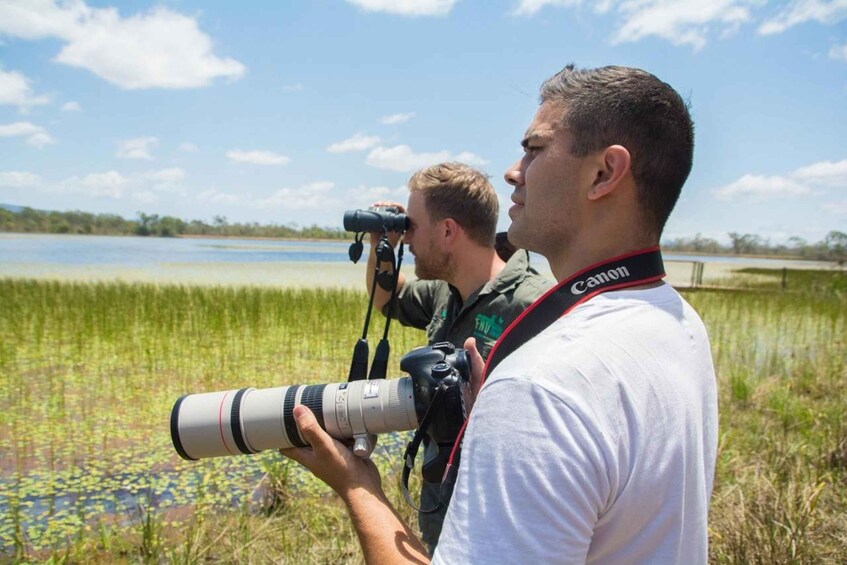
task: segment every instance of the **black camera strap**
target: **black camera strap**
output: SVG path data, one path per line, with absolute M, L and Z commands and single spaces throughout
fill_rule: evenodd
M 590 266 L 559 283 L 532 304 L 510 324 L 492 348 L 483 370 L 483 382 L 496 366 L 517 349 L 579 305 L 601 293 L 645 284 L 661 280 L 665 275 L 660 249 L 655 246 L 604 261 Z M 460 457 L 461 445 L 468 421 L 467 419 L 455 442 L 444 475 L 444 482 L 454 481 Z
M 435 390 L 429 406 L 426 412 L 413 436 L 412 440 L 408 443 L 403 457 L 404 463 L 401 479 L 401 489 L 407 504 L 417 511 L 426 514 L 432 513 L 438 510 L 444 505 L 444 501 L 439 500 L 435 507 L 425 509 L 416 505 L 412 499 L 408 486 L 409 479 L 420 446 L 425 436 L 430 424 L 432 418 L 432 414 L 438 413 L 438 407 L 441 403 L 445 390 L 445 386 L 442 382 Z

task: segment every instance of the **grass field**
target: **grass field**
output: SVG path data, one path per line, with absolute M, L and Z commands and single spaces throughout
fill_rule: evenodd
M 168 416 L 175 398 L 187 392 L 345 381 L 354 344 L 361 334 L 366 295 L 355 291 L 167 286 L 120 283 L 53 282 L 0 278 L 0 561 L 109 562 L 261 562 L 332 563 L 360 561 L 356 540 L 343 509 L 327 489 L 275 452 L 186 463 L 175 455 L 168 432 Z M 771 283 L 756 292 L 692 292 L 685 295 L 703 317 L 711 335 L 719 382 L 721 422 L 718 468 L 710 522 L 712 561 L 720 563 L 840 562 L 847 553 L 847 375 L 847 299 L 838 273 L 829 273 L 804 292 L 773 292 Z M 414 512 L 404 504 L 397 483 L 403 436 L 382 437 L 375 458 L 398 508 L 413 521 Z M 391 375 L 399 376 L 399 355 L 424 342 L 423 333 L 393 325 Z M 382 332 L 382 318 L 376 315 L 370 332 L 371 351 Z M 754 273 L 757 282 L 782 274 Z

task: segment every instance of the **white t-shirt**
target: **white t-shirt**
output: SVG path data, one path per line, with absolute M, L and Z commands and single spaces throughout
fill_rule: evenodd
M 715 376 L 707 333 L 698 315 L 671 287 L 664 285 L 653 289 L 611 291 L 583 303 L 502 361 L 489 377 L 478 398 L 466 433 L 458 479 L 434 563 L 705 563 L 707 559 L 707 517 L 715 467 L 718 419 Z

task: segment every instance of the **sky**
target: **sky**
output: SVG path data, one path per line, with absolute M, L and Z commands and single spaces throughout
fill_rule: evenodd
M 504 170 L 521 156 L 520 141 L 537 108 L 539 84 L 569 63 L 588 68 L 612 64 L 644 68 L 672 85 L 689 102 L 696 129 L 695 166 L 665 230 L 664 239 L 707 237 L 726 243 L 730 232 L 755 234 L 776 244 L 794 237 L 817 243 L 831 230 L 847 231 L 847 0 L 297 0 L 250 2 L 171 0 L 155 2 L 0 0 L 0 203 L 50 210 L 80 210 L 134 218 L 141 212 L 210 222 L 219 215 L 231 222 L 341 227 L 344 210 L 366 207 L 377 200 L 407 201 L 406 183 L 413 170 L 438 162 L 458 159 L 489 173 L 501 201 L 500 228 L 507 227 L 510 188 L 503 179 Z

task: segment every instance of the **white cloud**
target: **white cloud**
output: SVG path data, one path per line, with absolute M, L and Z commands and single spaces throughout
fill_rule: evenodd
M 0 125 L 0 137 L 14 137 L 18 136 L 25 137 L 28 144 L 40 149 L 49 144 L 55 143 L 55 141 L 43 127 L 27 122 L 16 122 L 8 125 Z
M 41 105 L 49 103 L 49 96 L 35 96 L 32 91 L 29 79 L 22 74 L 16 71 L 11 71 L 7 72 L 0 69 L 0 105 L 9 105 L 16 106 L 22 110 L 26 110 L 29 106 Z
M 760 34 L 767 35 L 781 33 L 794 26 L 810 21 L 816 21 L 823 24 L 836 24 L 847 17 L 847 0 L 793 0 L 777 15 L 761 25 L 758 30 Z
M 127 159 L 134 159 L 153 160 L 151 152 L 153 148 L 158 142 L 157 137 L 140 137 L 138 138 L 133 138 L 120 141 L 118 150 L 116 154 L 117 157 Z
M 283 86 L 282 89 L 285 92 L 298 92 L 304 90 L 304 88 L 303 84 L 298 82 L 298 83 L 286 85 Z
M 731 199 L 736 196 L 745 195 L 757 200 L 798 196 L 812 192 L 808 186 L 785 177 L 753 175 L 748 174 L 730 184 L 715 190 L 715 195 L 721 199 Z
M 82 178 L 75 176 L 67 179 L 54 186 L 45 189 L 46 192 L 65 194 L 76 194 L 94 197 L 120 199 L 125 195 L 125 190 L 130 180 L 113 170 L 102 173 L 91 173 Z
M 415 116 L 415 112 L 410 112 L 408 113 L 397 113 L 385 116 L 381 118 L 381 124 L 392 125 L 403 123 L 408 121 Z
M 69 101 L 62 106 L 61 110 L 67 112 L 77 112 L 82 111 L 82 107 L 78 102 L 74 101 Z
M 219 191 L 216 189 L 209 189 L 198 194 L 196 198 L 200 201 L 218 204 L 237 204 L 243 201 L 244 197 L 238 194 L 226 193 Z
M 392 147 L 376 147 L 368 155 L 366 160 L 367 164 L 376 168 L 404 172 L 410 172 L 428 166 L 447 161 L 457 161 L 476 166 L 483 165 L 488 162 L 471 152 L 464 152 L 454 155 L 445 150 L 432 153 L 416 153 L 407 145 L 399 145 Z
M 847 159 L 837 162 L 833 162 L 825 161 L 801 168 L 792 173 L 792 177 L 797 179 L 803 182 L 812 184 L 847 189 Z
M 65 43 L 54 60 L 64 64 L 86 69 L 104 79 L 125 89 L 168 88 L 192 88 L 206 86 L 219 77 L 238 79 L 244 74 L 245 67 L 234 59 L 217 57 L 212 53 L 212 40 L 199 29 L 195 19 L 162 7 L 128 17 L 121 17 L 116 8 L 92 8 L 80 0 L 58 4 L 52 0 L 43 0 L 35 2 L 16 3 L 8 2 L 0 3 L 0 33 L 29 40 L 55 38 Z
M 517 16 L 533 16 L 545 6 L 551 6 L 574 7 L 581 5 L 582 0 L 521 0 L 518 6 L 511 11 L 511 14 Z
M 651 0 L 642 2 L 622 2 L 618 10 L 626 22 L 614 33 L 612 44 L 634 42 L 649 36 L 657 36 L 677 45 L 690 45 L 695 49 L 700 49 L 705 46 L 707 37 L 714 28 L 720 29 L 722 34 L 732 33 L 742 24 L 752 19 L 747 5 L 750 1 L 740 0 Z
M 93 189 L 110 189 L 123 186 L 127 183 L 127 179 L 117 172 L 113 170 L 103 173 L 92 173 L 85 176 L 82 181 L 82 184 Z
M 847 44 L 842 45 L 834 46 L 829 50 L 829 57 L 833 59 L 842 60 L 847 61 Z
M 158 191 L 173 191 L 182 192 L 182 182 L 186 179 L 186 174 L 184 170 L 178 167 L 163 169 L 156 171 L 149 172 L 143 175 L 145 179 L 149 180 L 153 182 L 153 188 Z
M 696 49 L 702 48 L 711 32 L 723 35 L 736 31 L 740 25 L 752 19 L 749 7 L 759 5 L 758 0 L 607 0 L 591 3 L 580 0 L 521 0 L 510 14 L 518 16 L 532 16 L 546 6 L 554 6 L 570 8 L 590 7 L 596 14 L 615 13 L 619 19 L 618 28 L 611 34 L 612 44 L 634 42 L 649 36 L 659 37 L 677 45 L 690 45 Z
M 0 186 L 15 188 L 33 187 L 39 184 L 41 179 L 38 175 L 32 173 L 19 171 L 0 171 Z
M 746 196 L 757 201 L 778 198 L 788 198 L 810 194 L 819 189 L 838 189 L 847 190 L 847 160 L 836 162 L 821 162 L 800 168 L 784 176 L 767 176 L 747 174 L 730 184 L 716 189 L 712 192 L 720 199 L 731 199 L 741 196 Z
M 81 25 L 82 20 L 89 16 L 93 10 L 82 2 L 68 2 L 61 6 L 57 5 L 53 0 L 29 2 L 3 2 L 0 6 L 0 33 L 31 40 L 55 37 L 65 38 Z
M 585 7 L 598 14 L 613 13 L 619 18 L 618 26 L 611 36 L 613 44 L 634 42 L 650 36 L 662 38 L 676 45 L 690 45 L 696 50 L 703 48 L 710 36 L 723 36 L 736 32 L 742 25 L 753 21 L 753 10 L 760 9 L 768 3 L 763 0 L 602 0 L 591 2 L 580 0 L 520 0 L 515 8 L 511 11 L 511 15 L 531 17 L 547 6 L 579 9 Z M 790 0 L 776 15 L 760 24 L 758 32 L 763 35 L 780 33 L 796 25 L 809 21 L 830 25 L 838 23 L 847 18 L 847 0 Z M 836 54 L 841 52 L 833 48 Z
M 262 165 L 284 165 L 290 162 L 290 158 L 281 154 L 276 154 L 269 151 L 256 150 L 252 151 L 231 150 L 226 153 L 227 157 L 233 161 L 239 163 L 248 163 Z
M 361 133 L 356 133 L 351 137 L 343 141 L 334 143 L 327 147 L 327 151 L 331 153 L 340 153 L 365 150 L 375 146 L 380 142 L 380 138 L 376 136 L 367 136 Z
M 199 149 L 194 143 L 186 142 L 180 144 L 178 148 L 181 151 L 187 153 L 196 153 Z
M 841 200 L 843 201 L 834 202 L 827 204 L 823 206 L 824 211 L 839 216 L 843 216 L 847 217 L 847 200 Z
M 276 191 L 269 197 L 256 201 L 256 206 L 260 208 L 281 208 L 289 210 L 323 209 L 339 203 L 339 199 L 331 198 L 328 193 L 334 186 L 333 182 L 318 181 L 295 188 L 283 188 Z
M 132 201 L 148 204 L 156 202 L 159 200 L 159 196 L 153 192 L 147 191 L 138 191 L 131 194 Z
M 408 195 L 406 186 L 404 185 L 398 188 L 394 189 L 384 186 L 378 186 L 370 187 L 363 185 L 358 187 L 348 190 L 349 201 L 355 206 L 361 208 L 369 207 L 375 202 L 379 201 L 394 200 L 405 202 Z
M 382 12 L 391 14 L 405 16 L 446 16 L 459 0 L 345 0 L 350 4 L 356 5 L 366 11 L 377 12 Z

